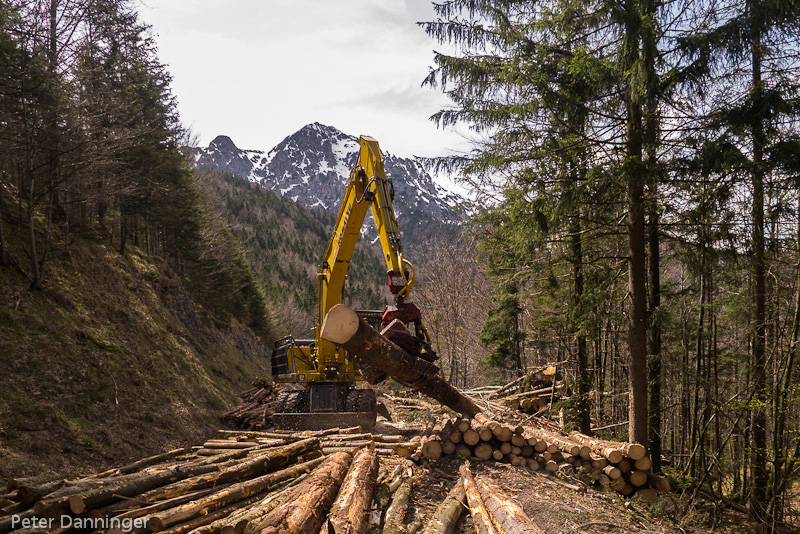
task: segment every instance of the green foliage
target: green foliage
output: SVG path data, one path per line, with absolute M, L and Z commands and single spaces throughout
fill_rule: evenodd
M 499 301 L 497 306 L 488 311 L 488 317 L 483 327 L 480 342 L 490 350 L 484 361 L 489 367 L 522 372 L 522 345 L 526 334 L 520 330 L 520 316 L 523 311 L 516 286 L 514 283 L 503 286 L 497 297 Z

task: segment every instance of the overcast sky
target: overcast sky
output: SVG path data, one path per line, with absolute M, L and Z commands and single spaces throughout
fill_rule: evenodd
M 433 49 L 443 49 L 414 23 L 435 18 L 429 0 L 142 0 L 141 18 L 153 27 L 161 61 L 168 65 L 183 122 L 197 135 L 200 146 L 205 146 L 218 134 L 228 135 L 239 148 L 269 150 L 286 137 L 312 121 L 327 124 L 353 135 L 369 134 L 379 140 L 382 150 L 405 156 L 435 156 L 466 148 L 461 137 L 452 131 L 441 131 L 427 118 L 449 102 L 440 91 L 420 86 L 433 63 Z

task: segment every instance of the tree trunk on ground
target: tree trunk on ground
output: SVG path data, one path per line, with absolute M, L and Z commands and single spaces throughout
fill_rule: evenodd
M 337 534 L 364 534 L 368 525 L 369 513 L 377 481 L 378 459 L 374 451 L 363 449 L 356 454 L 351 467 L 342 485 L 338 496 L 332 507 L 328 521 Z M 327 532 L 324 528 L 322 532 Z
M 459 469 L 464 487 L 473 521 L 477 534 L 498 534 L 492 522 L 469 468 L 469 462 L 464 462 Z
M 312 470 L 322 463 L 323 459 L 319 458 L 276 472 L 235 484 L 227 488 L 210 495 L 156 515 L 152 515 L 147 518 L 147 525 L 154 532 L 158 532 L 170 527 L 193 519 L 210 511 L 214 511 L 262 492 L 280 482 L 296 477 L 301 474 Z
M 466 493 L 464 488 L 463 481 L 459 479 L 443 501 L 427 524 L 422 534 L 453 534 L 463 510 L 467 505 L 466 498 Z
M 544 534 L 543 530 L 530 520 L 518 504 L 511 499 L 495 484 L 485 477 L 477 477 L 476 483 L 485 506 L 491 517 L 498 532 L 521 534 Z
M 411 478 L 406 478 L 395 493 L 391 503 L 386 513 L 384 527 L 382 531 L 383 534 L 403 534 L 406 532 L 404 526 L 404 520 L 411 497 L 413 482 Z
M 296 498 L 289 502 L 284 503 L 272 511 L 258 524 L 247 528 L 244 534 L 313 534 L 318 532 L 333 501 L 347 473 L 352 461 L 352 456 L 346 453 L 335 453 L 327 458 L 297 489 Z
M 339 303 L 331 309 L 326 316 L 322 326 L 321 337 L 342 347 L 363 361 L 383 371 L 400 382 L 421 392 L 464 415 L 474 416 L 481 410 L 474 402 L 441 378 L 438 368 L 429 362 L 410 355 L 379 334 L 365 321 L 359 318 L 355 311 Z

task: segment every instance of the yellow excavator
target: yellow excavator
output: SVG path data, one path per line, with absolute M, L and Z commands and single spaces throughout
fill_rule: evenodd
M 393 342 L 412 354 L 432 362 L 437 358 L 430 346 L 430 339 L 422 322 L 419 308 L 407 300 L 415 278 L 414 266 L 403 255 L 399 231 L 392 204 L 394 193 L 393 181 L 385 175 L 383 158 L 378 143 L 373 137 L 361 136 L 358 158 L 345 189 L 333 234 L 324 253 L 318 274 L 318 299 L 314 339 L 299 339 L 289 336 L 277 341 L 271 357 L 272 375 L 275 382 L 287 384 L 288 390 L 277 397 L 273 421 L 278 427 L 307 429 L 361 425 L 365 431 L 372 429 L 379 410 L 374 391 L 355 387 L 362 379 L 374 385 L 387 377 L 376 369 L 358 362 L 357 355 L 350 354 L 320 337 L 322 323 L 328 311 L 341 301 L 343 288 L 350 262 L 368 210 L 372 212 L 387 268 L 389 289 L 396 301 L 383 311 L 360 311 L 360 315 Z

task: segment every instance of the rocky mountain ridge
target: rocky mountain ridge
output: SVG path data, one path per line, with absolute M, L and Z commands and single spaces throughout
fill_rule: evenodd
M 228 136 L 218 136 L 205 148 L 194 149 L 194 164 L 198 167 L 206 167 L 240 176 L 290 198 L 302 205 L 334 212 L 338 210 L 345 184 L 349 177 L 350 170 L 355 163 L 359 147 L 358 138 L 344 133 L 333 127 L 314 123 L 305 126 L 268 151 L 240 149 Z M 438 186 L 417 158 L 402 158 L 382 149 L 386 173 L 393 181 L 395 192 L 394 208 L 401 230 L 413 239 L 426 237 L 436 227 L 457 225 L 464 217 L 453 209 L 464 202 L 463 198 Z

